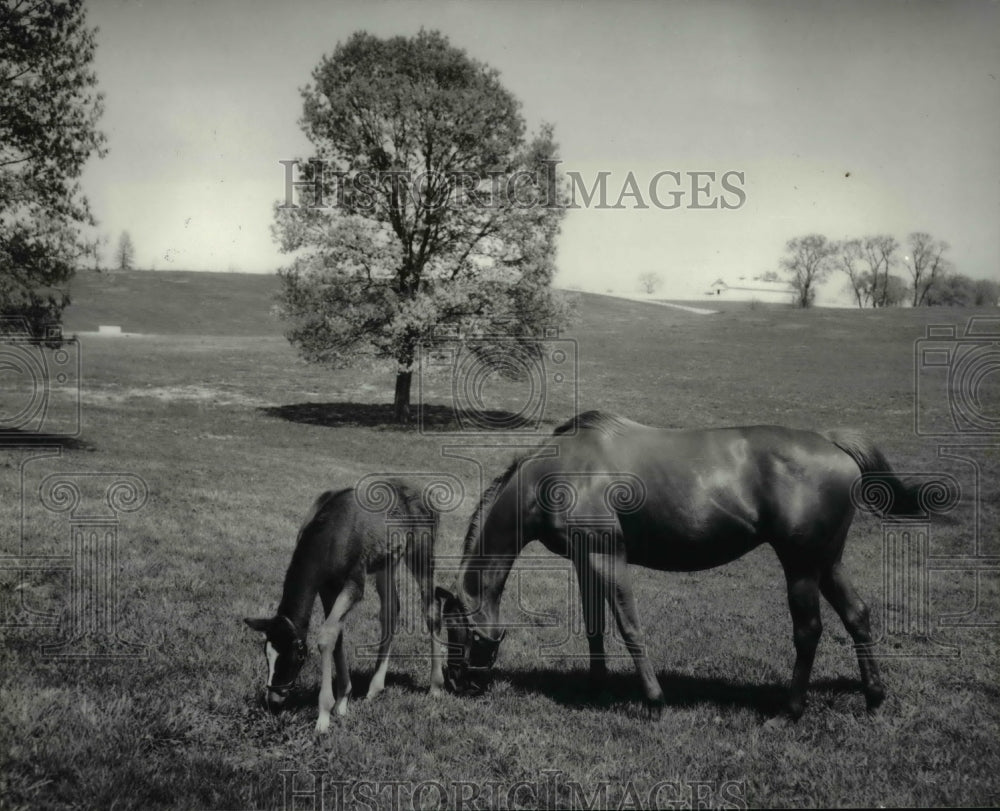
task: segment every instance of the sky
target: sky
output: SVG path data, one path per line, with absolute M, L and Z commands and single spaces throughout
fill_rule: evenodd
M 666 296 L 699 296 L 718 277 L 733 285 L 778 267 L 787 239 L 816 231 L 834 239 L 889 232 L 902 242 L 910 231 L 923 230 L 947 241 L 957 270 L 975 278 L 1000 279 L 1000 5 L 995 2 L 553 2 L 318 2 L 89 0 L 89 22 L 99 27 L 96 69 L 107 109 L 100 125 L 108 136 L 109 155 L 89 163 L 82 184 L 111 248 L 127 229 L 136 248 L 138 266 L 159 269 L 273 272 L 287 261 L 271 238 L 272 205 L 284 195 L 284 161 L 308 155 L 311 147 L 299 128 L 300 91 L 323 56 L 358 29 L 385 37 L 437 28 L 471 56 L 499 70 L 504 85 L 521 100 L 529 129 L 551 122 L 565 171 L 574 172 L 588 188 L 604 174 L 610 206 L 627 186 L 641 194 L 623 197 L 621 209 L 583 207 L 567 212 L 559 242 L 557 284 L 595 291 L 635 291 L 640 273 L 659 273 Z M 684 191 L 677 209 L 657 208 L 650 195 L 650 183 L 664 204 L 675 189 Z M 691 209 L 717 198 L 737 208 Z M 739 197 L 720 186 L 725 173 L 742 192 Z

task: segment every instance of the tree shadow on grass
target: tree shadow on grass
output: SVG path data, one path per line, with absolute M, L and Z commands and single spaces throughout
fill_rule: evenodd
M 47 447 L 56 446 L 66 450 L 89 451 L 94 451 L 95 447 L 78 437 L 50 433 L 26 431 L 18 429 L 4 429 L 0 434 L 0 449 L 16 447 Z
M 428 404 L 414 405 L 411 410 L 411 421 L 405 425 L 396 421 L 394 406 L 390 403 L 331 402 L 327 403 L 301 403 L 259 408 L 264 415 L 292 422 L 327 427 L 369 427 L 383 430 L 482 433 L 488 432 L 531 429 L 535 422 L 516 413 L 503 410 L 457 411 L 452 406 Z
M 563 705 L 576 708 L 599 707 L 633 704 L 642 700 L 643 696 L 637 675 L 631 671 L 610 672 L 598 693 L 591 689 L 588 671 L 582 670 L 569 674 L 563 671 L 533 669 L 517 671 L 497 671 L 496 678 L 509 682 L 515 689 L 529 693 L 539 693 Z M 691 676 L 661 671 L 657 675 L 664 692 L 665 706 L 680 708 L 708 705 L 753 710 L 762 718 L 771 718 L 784 710 L 788 694 L 787 684 L 756 684 L 719 678 Z M 810 682 L 810 693 L 815 701 L 818 692 L 856 693 L 861 697 L 861 686 L 859 680 L 840 677 L 833 679 L 815 679 Z

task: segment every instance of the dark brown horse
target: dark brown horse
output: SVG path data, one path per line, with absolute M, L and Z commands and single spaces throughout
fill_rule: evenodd
M 329 728 L 331 709 L 339 715 L 346 715 L 351 684 L 343 630 L 346 615 L 363 596 L 367 574 L 372 573 L 381 602 L 381 632 L 377 665 L 366 696 L 371 699 L 383 690 L 391 645 L 399 615 L 399 601 L 395 577 L 399 561 L 404 561 L 421 589 L 426 622 L 432 637 L 431 693 L 440 692 L 443 685 L 441 645 L 435 640 L 440 622 L 433 600 L 433 548 L 439 516 L 425 495 L 396 479 L 372 479 L 367 486 L 323 493 L 313 505 L 300 530 L 296 546 L 285 576 L 282 597 L 274 618 L 244 619 L 249 627 L 265 634 L 265 653 L 268 666 L 267 698 L 270 708 L 279 709 L 293 687 L 307 654 L 306 638 L 314 602 L 319 595 L 326 618 L 317 635 L 322 659 L 322 675 L 316 731 L 325 732 Z M 334 658 L 336 662 L 336 706 L 332 687 Z
M 446 683 L 458 692 L 482 689 L 482 678 L 492 665 L 503 634 L 499 624 L 499 604 L 510 569 L 524 546 L 534 539 L 573 562 L 580 586 L 590 651 L 591 676 L 598 684 L 606 674 L 601 623 L 603 601 L 607 601 L 639 675 L 649 713 L 658 717 L 665 697 L 645 651 L 627 563 L 670 572 L 700 570 L 727 564 L 766 542 L 773 547 L 785 571 L 796 653 L 788 705 L 789 716 L 797 719 L 803 712 L 808 681 L 821 631 L 819 593 L 830 602 L 854 641 L 868 708 L 881 704 L 885 691 L 872 655 L 868 610 L 843 571 L 841 558 L 860 490 L 872 486 L 890 514 L 912 514 L 918 510 L 918 490 L 902 485 L 879 449 L 854 431 L 819 433 L 768 426 L 683 431 L 652 428 L 612 415 L 588 411 L 561 427 L 541 446 L 516 462 L 488 488 L 470 522 L 455 593 L 437 589 L 450 644 Z

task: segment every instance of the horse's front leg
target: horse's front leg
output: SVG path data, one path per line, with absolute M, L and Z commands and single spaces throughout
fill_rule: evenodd
M 632 657 L 644 691 L 647 713 L 650 718 L 658 719 L 661 715 L 664 702 L 664 694 L 648 657 L 637 613 L 632 586 L 625 557 L 620 553 L 592 553 L 588 555 L 588 565 L 594 586 L 607 595 L 619 630 L 627 649 Z
M 406 563 L 419 587 L 425 620 L 431 641 L 431 664 L 430 695 L 435 696 L 444 695 L 444 683 L 443 667 L 447 649 L 442 639 L 440 610 L 434 599 L 434 579 L 433 542 L 424 545 L 415 547 L 415 551 L 406 558 Z
M 333 680 L 333 659 L 335 654 L 337 659 L 337 707 L 338 715 L 346 714 L 347 700 L 350 690 L 350 677 L 345 654 L 343 648 L 343 621 L 346 616 L 363 595 L 363 579 L 360 585 L 352 580 L 348 582 L 334 600 L 329 612 L 318 633 L 318 645 L 321 655 L 321 679 L 318 709 L 319 713 L 316 728 L 316 732 L 326 732 L 329 728 L 331 711 L 334 707 Z
M 605 621 L 605 602 L 607 598 L 603 585 L 603 581 L 595 576 L 589 564 L 587 556 L 577 554 L 573 561 L 576 571 L 581 598 L 581 602 L 590 655 L 590 674 L 591 690 L 597 695 L 603 688 L 607 680 L 608 671 L 604 643 Z

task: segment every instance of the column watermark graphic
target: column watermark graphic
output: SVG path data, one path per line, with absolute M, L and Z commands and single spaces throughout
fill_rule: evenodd
M 941 636 L 948 629 L 996 629 L 1000 621 L 985 603 L 985 578 L 1000 574 L 1000 551 L 995 540 L 988 542 L 983 518 L 984 466 L 1000 459 L 1000 363 L 1000 317 L 972 316 L 965 325 L 939 324 L 928 326 L 926 336 L 916 341 L 914 349 L 914 430 L 916 435 L 938 441 L 937 458 L 952 469 L 898 475 L 916 488 L 919 511 L 914 515 L 886 517 L 882 519 L 882 636 L 873 643 L 873 654 L 885 658 L 960 657 L 962 648 Z M 967 576 L 971 581 L 971 606 L 961 611 L 934 610 L 932 596 L 934 579 L 949 574 Z M 962 551 L 943 552 L 934 538 L 935 520 L 960 514 L 955 523 L 972 527 L 970 542 Z M 877 481 L 865 483 L 862 478 L 852 494 L 856 502 L 886 516 L 893 495 Z
M 421 471 L 417 472 L 388 474 L 376 473 L 367 475 L 358 481 L 354 488 L 356 501 L 363 511 L 382 517 L 385 527 L 385 547 L 390 558 L 399 559 L 408 556 L 408 550 L 416 548 L 433 549 L 438 531 L 440 516 L 457 510 L 465 499 L 465 489 L 460 480 L 450 473 Z M 423 639 L 427 633 L 423 613 L 411 609 L 421 604 L 421 585 L 434 583 L 433 555 L 410 555 L 406 562 L 411 576 L 399 575 L 396 580 L 400 607 L 404 608 L 397 617 L 393 634 L 396 639 L 408 635 Z M 401 508 L 397 490 L 386 483 L 389 478 L 398 478 L 419 489 L 421 500 L 430 512 L 417 514 Z M 376 659 L 383 639 L 371 644 L 359 644 L 354 647 L 354 655 L 360 659 Z M 392 658 L 426 658 L 426 651 L 416 649 L 410 654 L 396 647 Z
M 49 472 L 37 470 L 45 460 L 62 459 L 60 447 L 26 450 L 19 466 L 21 517 L 17 547 L 12 554 L 0 554 L 0 568 L 18 577 L 17 600 L 0 615 L 0 628 L 27 628 L 47 631 L 39 649 L 44 657 L 67 659 L 135 659 L 147 656 L 147 645 L 129 640 L 123 632 L 121 610 L 121 535 L 125 517 L 141 510 L 148 500 L 148 487 L 142 478 L 130 472 Z M 30 603 L 28 578 L 32 573 L 56 580 L 61 587 L 45 590 L 48 604 L 44 609 Z

